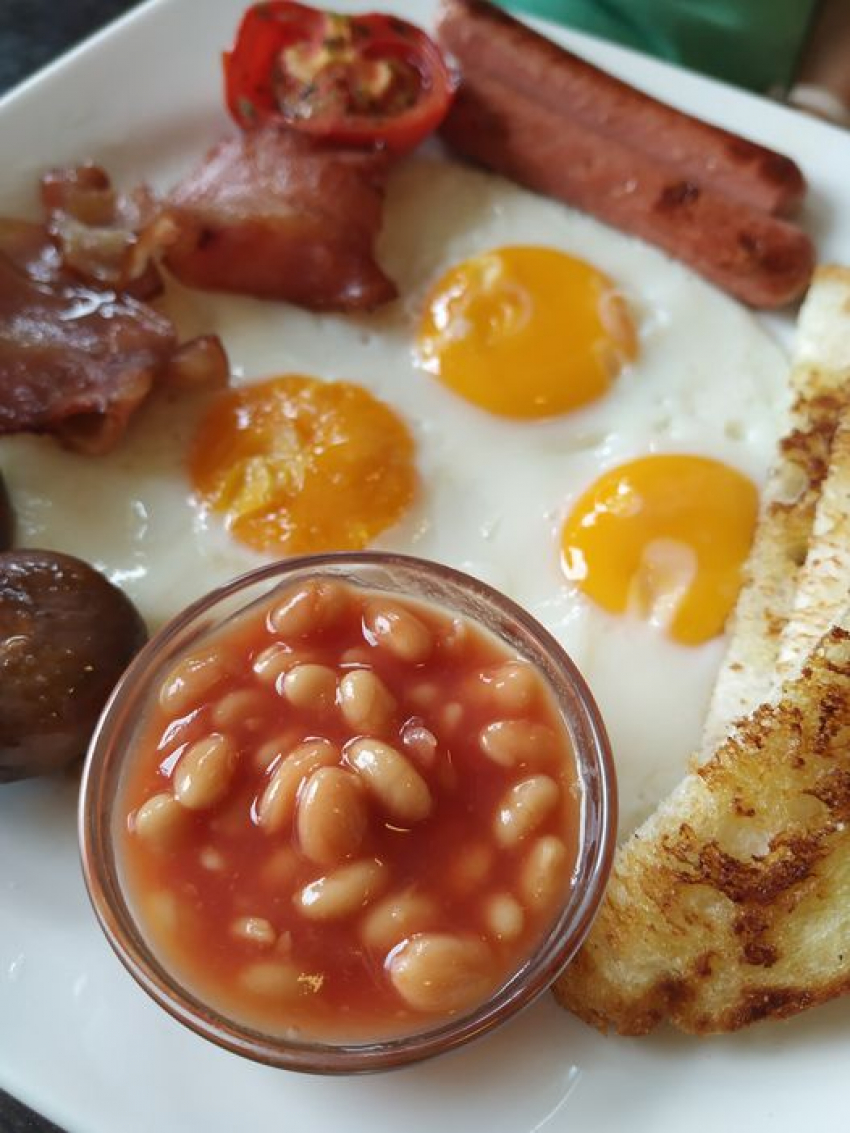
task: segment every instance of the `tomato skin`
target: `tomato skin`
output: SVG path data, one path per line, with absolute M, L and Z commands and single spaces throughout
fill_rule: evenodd
M 456 77 L 447 64 L 438 46 L 419 28 L 399 18 L 375 13 L 339 18 L 292 0 L 272 0 L 252 5 L 243 16 L 233 49 L 223 55 L 227 110 L 242 129 L 249 130 L 274 122 L 327 141 L 356 147 L 383 148 L 398 155 L 410 151 L 439 126 L 448 111 L 457 85 Z M 319 48 L 328 44 L 329 20 L 342 18 L 358 60 L 402 65 L 408 74 L 416 75 L 417 85 L 411 104 L 393 113 L 344 111 L 293 113 L 280 105 L 274 82 L 288 48 Z

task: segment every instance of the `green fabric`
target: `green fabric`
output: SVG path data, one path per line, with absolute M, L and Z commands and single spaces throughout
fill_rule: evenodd
M 553 20 L 649 53 L 749 89 L 764 92 L 777 88 L 784 90 L 789 86 L 818 0 L 500 0 L 504 7 Z

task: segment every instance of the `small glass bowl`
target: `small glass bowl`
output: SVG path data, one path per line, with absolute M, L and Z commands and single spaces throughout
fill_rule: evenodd
M 147 644 L 118 683 L 94 734 L 84 772 L 80 802 L 79 829 L 84 876 L 94 910 L 113 949 L 135 979 L 172 1016 L 208 1040 L 250 1059 L 286 1069 L 325 1074 L 360 1073 L 392 1068 L 443 1053 L 486 1033 L 518 1012 L 547 990 L 583 943 L 602 896 L 614 852 L 617 811 L 615 774 L 607 735 L 591 693 L 572 661 L 553 637 L 519 606 L 487 585 L 460 572 L 432 562 L 388 553 L 348 553 L 288 559 L 245 574 L 189 606 Z M 226 621 L 269 599 L 277 589 L 318 577 L 338 579 L 355 586 L 419 600 L 460 615 L 484 627 L 535 667 L 549 685 L 572 739 L 581 794 L 579 842 L 573 885 L 549 932 L 506 982 L 486 1001 L 468 1013 L 438 1024 L 429 1023 L 419 1032 L 381 1040 L 336 1043 L 267 1035 L 218 1012 L 185 987 L 150 948 L 125 895 L 116 845 L 119 819 L 115 804 L 121 797 L 128 756 L 155 690 L 182 655 L 193 650 Z

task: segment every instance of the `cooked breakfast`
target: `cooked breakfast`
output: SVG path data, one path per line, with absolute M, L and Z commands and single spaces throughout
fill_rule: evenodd
M 154 947 L 208 1003 L 264 1029 L 341 1041 L 420 1030 L 477 1006 L 521 966 L 564 903 L 576 863 L 581 793 L 570 736 L 541 674 L 483 629 L 442 609 L 320 578 L 276 594 L 182 655 L 162 682 L 127 760 L 128 782 L 120 802 L 121 847 L 131 900 Z
M 355 384 L 294 375 L 287 375 L 224 394 L 214 401 L 199 425 L 189 453 L 189 473 L 201 505 L 224 516 L 228 529 L 239 541 L 259 551 L 278 555 L 364 548 L 405 514 L 415 495 L 417 480 L 413 439 L 405 422 L 389 407 Z
M 807 186 L 801 171 L 790 158 L 696 118 L 639 91 L 541 35 L 484 0 L 443 0 L 438 23 L 438 41 L 460 64 L 464 78 L 468 67 L 479 64 L 491 75 L 499 75 L 506 86 L 564 116 L 580 120 L 602 136 L 642 151 L 676 170 L 682 180 L 711 186 L 764 212 L 779 215 L 791 214 L 802 202 Z
M 0 219 L 0 670 L 0 781 L 62 769 L 83 754 L 104 703 L 146 635 L 192 601 L 268 558 L 375 547 L 451 563 L 502 588 L 558 637 L 590 683 L 611 735 L 622 792 L 621 844 L 600 916 L 555 993 L 567 1008 L 599 1028 L 639 1035 L 665 1021 L 704 1034 L 802 1010 L 850 988 L 843 944 L 848 686 L 847 350 L 850 283 L 844 270 L 817 268 L 803 308 L 789 389 L 783 355 L 742 303 L 767 310 L 796 302 L 810 285 L 816 249 L 795 214 L 807 183 L 790 158 L 689 116 L 611 77 L 482 0 L 444 0 L 434 39 L 407 21 L 384 15 L 347 16 L 277 0 L 248 8 L 223 63 L 229 130 L 154 191 L 145 176 L 123 192 L 92 162 L 47 170 L 39 184 L 43 220 Z M 433 607 L 327 582 L 302 588 L 220 629 L 162 682 L 132 751 L 118 847 L 146 935 L 207 1002 L 264 1030 L 343 1038 L 412 1033 L 478 1008 L 529 957 L 574 883 L 580 794 L 572 744 L 538 674 L 488 633 Z M 790 400 L 790 423 L 768 472 Z
M 390 160 L 385 153 L 371 150 L 341 150 L 272 124 L 221 142 L 170 194 L 164 216 L 172 228 L 172 239 L 165 255 L 165 264 L 177 278 L 191 286 L 245 293 L 258 297 L 285 300 L 315 310 L 368 311 L 396 297 L 396 288 L 375 259 L 374 244 L 381 226 L 383 202 Z
M 633 613 L 664 628 L 674 641 L 695 646 L 721 634 L 740 590 L 742 568 L 752 541 L 758 505 L 758 491 L 749 479 L 723 463 L 702 457 L 673 454 L 654 454 L 613 469 L 596 481 L 578 501 L 561 529 L 562 566 L 567 579 L 600 606 L 614 614 Z
M 774 215 L 798 204 L 805 187 L 801 173 L 788 159 L 689 118 L 613 80 L 482 0 L 445 0 L 439 24 L 439 42 L 459 60 L 463 79 L 440 133 L 453 150 L 540 193 L 550 195 L 663 248 L 741 300 L 757 307 L 780 307 L 801 296 L 809 280 L 814 262 L 813 243 L 799 227 Z
M 91 163 L 48 170 L 41 180 L 41 200 L 45 213 L 45 227 L 58 253 L 62 267 L 80 281 L 100 289 L 129 293 L 140 299 L 152 298 L 162 290 L 162 279 L 152 256 L 156 250 L 158 202 L 146 185 L 137 186 L 127 194 L 116 193 L 105 170 Z
M 507 417 L 532 418 L 563 414 L 601 397 L 637 352 L 636 332 L 627 304 L 612 281 L 589 264 L 551 248 L 515 246 L 493 249 L 454 266 L 431 289 L 417 335 L 416 352 L 419 364 L 449 388 L 481 408 Z M 569 323 L 565 325 L 564 312 L 569 310 Z
M 288 0 L 274 0 L 249 7 L 244 16 L 232 50 L 224 55 L 225 89 L 228 108 L 235 121 L 247 130 L 272 122 L 325 141 L 357 146 L 379 146 L 397 154 L 410 151 L 437 129 L 449 108 L 456 81 L 436 44 L 418 27 L 398 17 L 372 13 L 355 17 L 318 9 Z
M 98 572 L 71 556 L 41 551 L 7 551 L 0 554 L 0 706 L 0 782 L 57 771 L 82 758 L 100 712 L 117 679 L 146 639 L 145 625 L 129 599 Z
M 140 251 L 144 237 L 126 226 L 129 205 L 118 205 L 105 172 L 91 165 L 51 171 L 43 179 L 44 224 L 0 218 L 0 436 L 21 432 L 52 433 L 69 448 L 89 454 L 105 454 L 122 439 L 131 418 L 157 385 L 173 388 L 227 384 L 228 362 L 221 343 L 215 336 L 203 336 L 180 345 L 173 321 L 135 295 L 149 296 L 159 289 L 159 274 L 147 251 Z

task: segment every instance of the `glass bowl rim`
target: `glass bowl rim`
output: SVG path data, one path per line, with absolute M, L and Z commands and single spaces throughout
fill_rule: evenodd
M 429 1058 L 465 1044 L 511 1018 L 545 992 L 581 947 L 601 902 L 616 846 L 617 789 L 613 755 L 599 708 L 580 671 L 556 638 L 519 604 L 489 584 L 456 569 L 431 560 L 394 552 L 366 551 L 305 555 L 276 561 L 242 573 L 188 605 L 156 632 L 133 660 L 111 694 L 93 734 L 83 771 L 78 808 L 78 837 L 84 881 L 95 915 L 114 953 L 144 991 L 179 1022 L 216 1045 L 253 1060 L 276 1067 L 322 1074 L 353 1074 L 388 1069 Z M 288 1039 L 282 1035 L 264 1033 L 216 1011 L 190 992 L 154 953 L 143 938 L 121 889 L 109 833 L 112 797 L 102 806 L 102 797 L 112 765 L 121 758 L 110 743 L 131 698 L 145 690 L 145 675 L 160 653 L 196 620 L 241 592 L 270 581 L 284 586 L 289 576 L 337 569 L 382 568 L 418 572 L 475 595 L 511 622 L 518 624 L 547 656 L 573 694 L 581 716 L 582 729 L 590 736 L 589 750 L 576 750 L 576 762 L 583 778 L 589 771 L 598 784 L 595 809 L 583 825 L 592 827 L 595 837 L 580 841 L 576 869 L 584 861 L 586 880 L 580 891 L 574 885 L 550 930 L 523 963 L 488 999 L 468 1013 L 421 1031 L 383 1039 L 339 1043 Z M 559 690 L 552 687 L 560 712 L 567 713 Z M 585 861 L 589 845 L 593 855 Z

